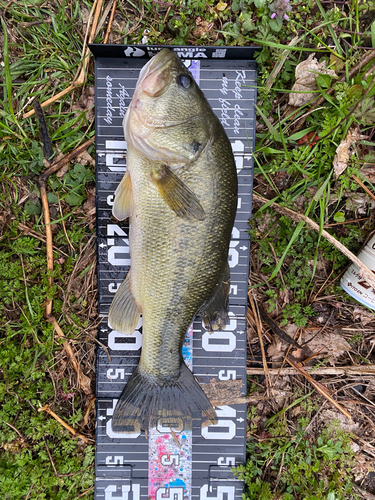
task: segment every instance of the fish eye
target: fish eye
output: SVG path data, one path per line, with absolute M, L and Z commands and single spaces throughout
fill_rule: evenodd
M 189 75 L 183 74 L 181 74 L 177 77 L 177 81 L 178 85 L 184 88 L 189 88 L 192 84 L 192 79 Z

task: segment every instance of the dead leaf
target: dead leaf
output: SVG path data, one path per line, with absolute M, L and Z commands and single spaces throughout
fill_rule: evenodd
M 298 65 L 295 70 L 295 76 L 296 80 L 292 88 L 292 91 L 289 95 L 289 105 L 299 107 L 307 103 L 313 99 L 315 95 L 312 91 L 319 89 L 316 83 L 316 79 L 319 74 L 327 74 L 333 77 L 337 76 L 333 70 L 326 68 L 326 62 L 319 63 L 315 57 L 314 52 L 304 61 Z
M 204 38 L 206 38 L 208 34 L 212 31 L 214 24 L 213 22 L 209 22 L 204 19 L 200 18 L 202 17 L 197 17 L 196 22 L 196 27 L 193 32 L 194 36 Z
M 86 150 L 85 150 L 76 157 L 76 162 L 79 163 L 84 166 L 89 165 L 91 166 L 95 166 L 95 161 L 93 157 L 89 154 L 88 154 Z
M 375 201 L 371 198 L 365 193 L 360 193 L 350 192 L 346 198 L 345 209 L 352 211 L 357 215 L 367 214 L 369 208 L 371 209 L 375 208 Z
M 224 11 L 226 8 L 228 4 L 221 1 L 215 6 L 216 10 L 220 11 Z
M 275 337 L 273 343 L 269 346 L 267 350 L 267 354 L 271 359 L 273 362 L 278 361 L 282 359 L 288 346 L 288 344 L 280 339 Z
M 308 350 L 314 354 L 314 360 L 329 356 L 333 358 L 339 358 L 344 352 L 351 351 L 351 346 L 340 334 L 332 333 L 326 333 L 316 334 L 316 332 L 310 332 L 303 336 L 303 350 Z M 293 356 L 296 354 L 293 351 Z
M 360 321 L 364 327 L 365 326 L 372 321 L 375 321 L 375 313 L 371 312 L 363 307 L 355 307 L 352 313 L 355 321 Z
M 95 102 L 95 91 L 93 86 L 85 88 L 81 96 L 78 100 L 72 107 L 72 111 L 75 111 L 81 113 L 86 111 L 86 118 L 90 123 L 94 120 L 95 114 L 94 108 Z
M 366 163 L 362 169 L 361 169 L 360 173 L 367 178 L 367 179 L 370 183 L 375 184 L 375 165 L 367 164 Z M 375 159 L 375 154 L 373 159 L 374 161 Z
M 367 136 L 361 135 L 357 126 L 355 125 L 349 129 L 346 136 L 339 145 L 336 150 L 336 154 L 333 161 L 335 180 L 347 169 L 349 159 L 353 152 L 352 147 L 358 140 L 367 139 Z
M 95 188 L 88 190 L 87 195 L 87 201 L 83 204 L 82 208 L 85 214 L 88 216 L 94 215 L 96 211 L 96 203 Z
M 331 424 L 333 420 L 338 421 L 339 425 L 344 431 L 349 432 L 354 432 L 358 429 L 360 424 L 352 419 L 352 420 L 347 419 L 341 412 L 335 409 L 327 409 L 322 410 L 320 414 L 320 421 L 325 424 Z

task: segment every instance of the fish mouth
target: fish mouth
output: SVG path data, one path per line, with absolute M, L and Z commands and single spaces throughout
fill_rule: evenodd
M 145 67 L 141 70 L 138 83 L 143 92 L 152 97 L 157 97 L 162 95 L 167 86 L 170 81 L 173 71 L 173 62 L 176 63 L 176 54 L 170 50 L 165 48 L 160 51 L 157 55 L 153 57 Z

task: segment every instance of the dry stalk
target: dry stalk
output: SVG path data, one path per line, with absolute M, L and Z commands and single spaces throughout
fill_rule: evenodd
M 77 381 L 79 386 L 85 393 L 90 399 L 94 396 L 91 389 L 91 381 L 82 371 L 71 346 L 66 339 L 62 330 L 58 324 L 56 318 L 51 314 L 46 318 L 53 326 L 59 338 L 65 339 L 63 346 L 71 364 L 76 373 L 77 377 Z
M 82 427 L 85 427 L 87 425 L 89 417 L 90 412 L 95 402 L 96 398 L 95 397 L 90 400 L 82 425 Z
M 109 36 L 111 31 L 113 20 L 117 5 L 117 0 L 114 0 L 112 8 L 111 13 L 108 24 L 106 34 L 104 39 L 103 44 L 106 44 L 108 41 Z
M 360 276 L 367 281 L 369 285 L 375 288 L 375 277 L 371 270 L 341 243 L 333 236 L 323 229 L 322 228 L 321 235 L 355 264 L 358 266 Z M 319 232 L 320 228 L 318 224 L 306 216 L 298 213 L 290 209 L 280 205 L 275 202 L 271 202 L 271 206 L 278 212 L 296 221 L 300 222 L 302 221 L 307 223 L 310 227 Z M 253 199 L 263 204 L 270 202 L 270 201 L 254 193 L 253 195 Z
M 270 389 L 273 393 L 270 377 L 268 372 L 268 368 L 264 346 L 262 333 L 262 329 L 260 324 L 258 315 L 252 296 L 250 289 L 248 295 L 250 303 L 253 313 L 256 325 L 262 356 L 264 370 L 266 382 L 267 394 L 268 398 L 270 395 Z
M 309 367 L 305 367 L 306 372 L 313 375 L 334 375 L 338 376 L 343 375 L 358 375 L 362 376 L 366 375 L 375 376 L 375 365 L 364 365 L 362 366 L 332 367 L 321 367 L 315 368 Z M 290 368 L 268 368 L 269 375 L 274 376 L 278 375 L 280 373 L 281 376 L 295 375 L 301 373 L 296 369 L 292 367 Z M 247 368 L 247 375 L 264 375 L 264 371 L 263 368 Z
M 310 382 L 316 390 L 330 402 L 346 417 L 351 420 L 352 418 L 350 414 L 337 402 L 331 397 L 330 392 L 324 385 L 314 380 L 308 372 L 297 364 L 293 362 L 290 358 L 286 357 L 286 361 Z
M 373 192 L 368 188 L 367 187 L 359 178 L 354 175 L 352 175 L 352 177 L 366 192 L 373 200 L 375 200 L 375 196 Z
M 73 435 L 81 439 L 88 445 L 89 441 L 94 442 L 94 440 L 87 438 L 78 432 L 63 420 L 55 413 L 51 410 L 48 404 L 38 409 L 38 413 L 44 411 L 51 415 L 57 421 L 63 426 Z

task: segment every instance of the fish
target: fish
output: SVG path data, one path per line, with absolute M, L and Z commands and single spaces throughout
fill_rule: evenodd
M 228 298 L 230 287 L 230 277 L 228 261 L 230 239 L 237 207 L 237 172 L 231 145 L 223 127 L 190 72 L 176 54 L 168 49 L 163 49 L 141 69 L 135 91 L 123 121 L 124 134 L 127 144 L 127 171 L 116 190 L 112 213 L 117 220 L 129 219 L 129 245 L 131 260 L 130 270 L 114 296 L 109 313 L 110 328 L 127 335 L 132 335 L 142 313 L 142 349 L 139 363 L 126 384 L 115 407 L 111 428 L 116 432 L 129 432 L 154 426 L 159 417 L 196 416 L 205 418 L 205 426 L 217 421 L 216 412 L 196 379 L 183 360 L 182 347 L 186 333 L 195 316 L 199 315 L 208 331 L 224 328 L 228 320 Z

